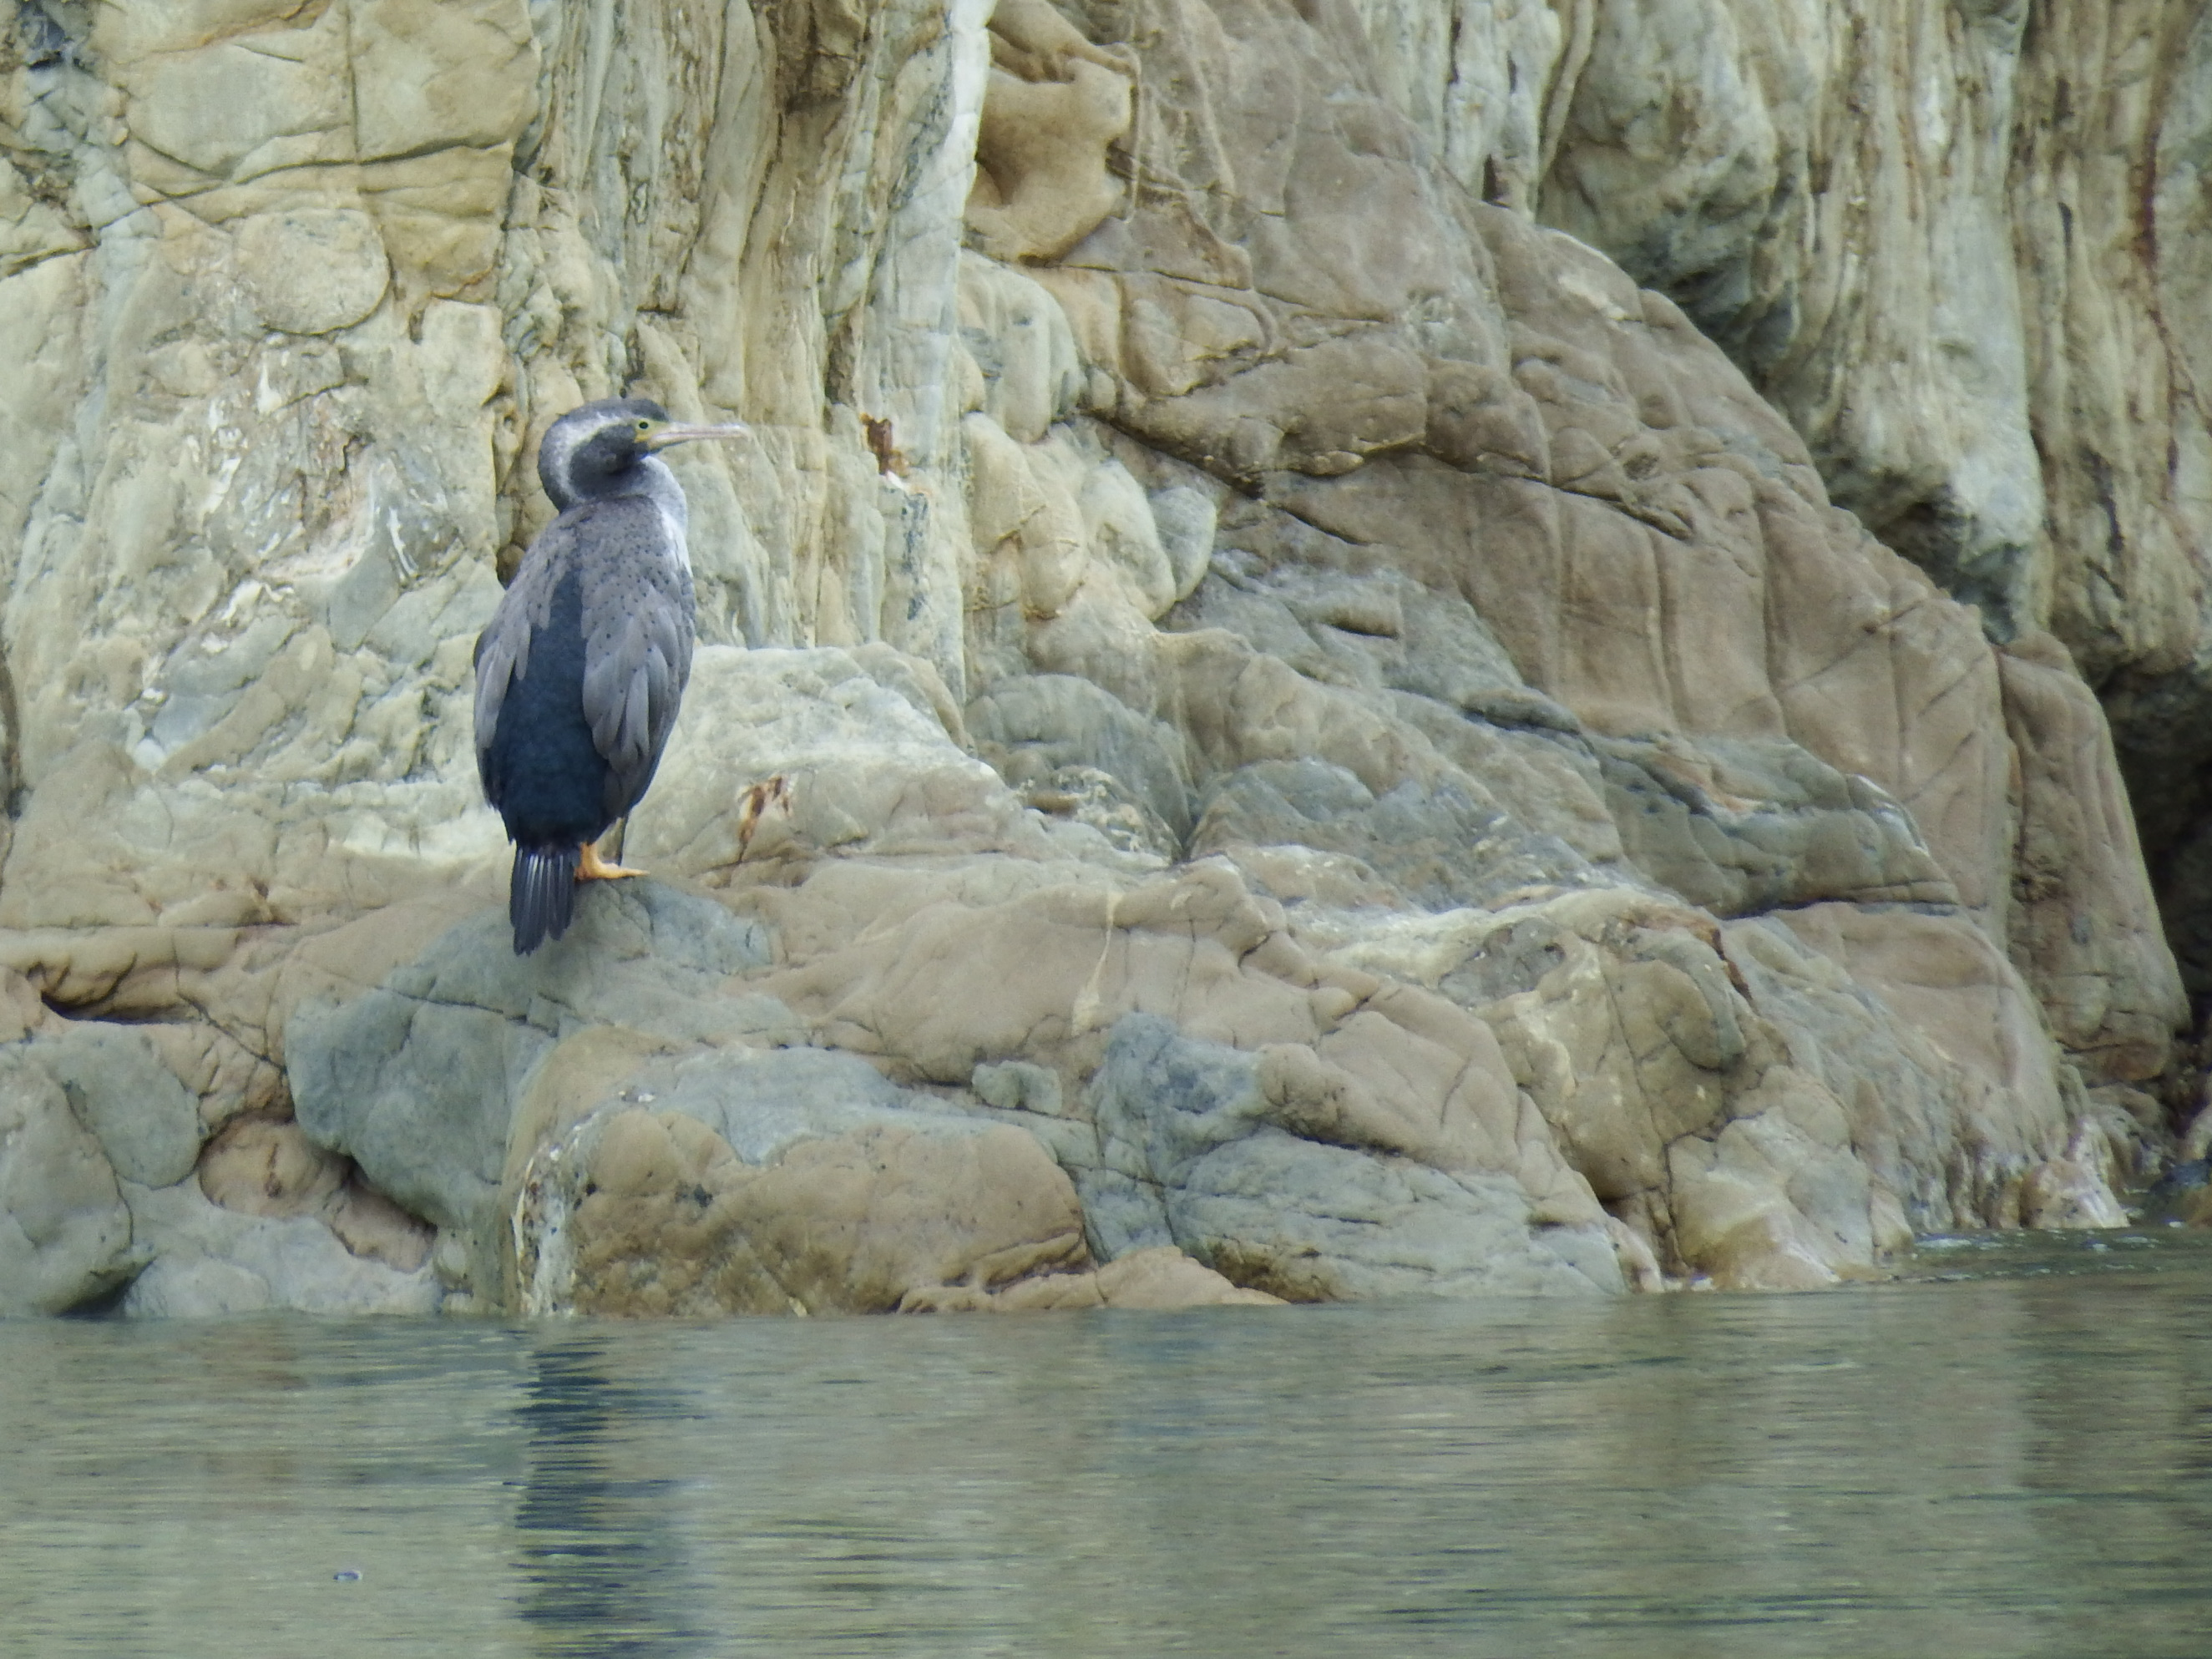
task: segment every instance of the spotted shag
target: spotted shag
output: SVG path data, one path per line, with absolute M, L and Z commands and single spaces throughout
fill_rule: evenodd
M 694 588 L 686 541 L 687 507 L 682 487 L 656 452 L 690 440 L 744 436 L 744 427 L 678 425 L 653 401 L 629 398 L 592 402 L 564 415 L 548 430 L 538 453 L 539 480 L 560 515 L 532 544 L 476 648 L 475 739 L 482 786 L 515 845 L 509 906 L 515 952 L 527 955 L 571 924 L 578 882 L 642 873 L 602 860 L 594 844 L 644 796 L 667 744 L 690 672 L 695 638 Z

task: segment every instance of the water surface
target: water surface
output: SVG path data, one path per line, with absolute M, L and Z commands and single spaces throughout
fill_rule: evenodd
M 161 1325 L 64 1322 L 0 1324 L 0 1650 L 111 1659 L 370 1655 L 1393 1656 L 2203 1655 L 2212 1608 L 2212 1250 L 2202 1236 L 2148 1232 L 1933 1243 L 1903 1282 L 1796 1296 L 1695 1295 L 1635 1299 L 672 1325 L 332 1322 L 288 1317 Z

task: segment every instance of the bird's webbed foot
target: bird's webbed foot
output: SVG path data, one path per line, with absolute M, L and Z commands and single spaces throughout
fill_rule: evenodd
M 632 878 L 647 874 L 643 870 L 604 861 L 599 855 L 596 843 L 583 843 L 580 848 L 580 858 L 576 874 L 577 881 Z

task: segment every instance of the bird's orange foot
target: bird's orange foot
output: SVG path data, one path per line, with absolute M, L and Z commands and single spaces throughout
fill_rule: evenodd
M 578 881 L 620 878 L 641 876 L 647 872 L 641 870 L 605 862 L 600 857 L 595 843 L 584 843 L 580 849 L 580 861 L 575 876 Z

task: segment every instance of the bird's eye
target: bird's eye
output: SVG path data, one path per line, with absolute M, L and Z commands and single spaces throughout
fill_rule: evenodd
M 637 430 L 642 433 L 650 430 L 653 423 L 650 419 L 641 418 L 636 423 Z

